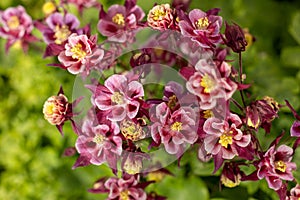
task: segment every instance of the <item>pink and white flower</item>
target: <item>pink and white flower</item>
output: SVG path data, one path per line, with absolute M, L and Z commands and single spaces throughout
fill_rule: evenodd
M 125 6 L 117 5 L 113 5 L 108 9 L 107 13 L 102 10 L 104 9 L 101 10 L 100 15 L 100 19 L 98 23 L 98 29 L 101 34 L 108 37 L 108 40 L 118 42 L 125 42 L 128 38 L 127 31 L 134 30 L 141 26 L 138 23 L 143 19 L 145 15 L 143 11 L 140 7 L 136 5 L 136 0 L 126 0 L 125 2 Z
M 157 5 L 152 8 L 149 12 L 147 18 L 147 24 L 154 29 L 161 30 L 166 30 L 173 26 L 174 21 L 173 10 L 171 9 L 169 4 L 160 4 L 162 5 Z
M 6 39 L 7 39 L 6 47 L 6 51 L 8 51 L 11 46 L 16 42 L 20 41 L 22 46 L 25 51 L 26 51 L 28 47 L 28 43 L 30 42 L 37 41 L 37 37 L 36 39 L 31 33 L 34 27 L 33 24 L 32 19 L 26 12 L 23 6 L 19 6 L 15 7 L 10 7 L 3 11 L 0 11 L 0 24 L 2 25 L 0 28 L 0 36 Z
M 220 119 L 215 117 L 209 118 L 206 120 L 203 126 L 203 130 L 205 131 L 206 135 L 204 138 L 204 148 L 207 153 L 215 156 L 220 157 L 223 159 L 233 159 L 234 157 L 239 155 L 240 148 L 244 148 L 248 146 L 251 140 L 251 134 L 244 134 L 240 129 L 242 122 L 238 115 L 234 114 L 230 114 L 228 118 L 225 120 Z
M 179 21 L 179 25 L 182 35 L 190 38 L 198 43 L 200 47 L 206 48 L 210 48 L 215 47 L 222 42 L 221 36 L 220 35 L 220 31 L 222 24 L 222 17 L 216 15 L 218 11 L 217 10 L 213 10 L 206 12 L 202 12 L 204 11 L 197 9 L 193 9 L 195 10 L 190 11 L 188 15 L 185 20 L 180 19 L 182 20 Z
M 76 145 L 75 146 L 79 154 L 86 155 L 89 159 L 89 163 L 96 165 L 100 165 L 106 162 L 114 169 L 116 168 L 117 157 L 121 155 L 122 151 L 122 140 L 117 134 L 119 133 L 119 129 L 117 125 L 113 124 L 110 126 L 104 124 L 94 125 L 93 121 L 89 120 L 85 120 L 82 126 L 82 130 L 80 134 L 76 141 Z
M 170 154 L 174 154 L 181 155 L 184 151 L 187 145 L 188 144 L 192 144 L 198 139 L 197 130 L 195 127 L 196 123 L 196 117 L 195 113 L 193 109 L 189 107 L 182 107 L 172 113 L 168 105 L 164 102 L 150 109 L 150 117 L 152 122 L 154 122 L 151 127 L 151 135 L 153 140 L 158 144 L 162 143 L 164 146 L 166 151 Z
M 258 170 L 257 175 L 259 179 L 261 179 L 265 178 L 268 184 L 269 188 L 276 190 L 279 190 L 283 184 L 283 180 L 292 181 L 294 178 L 292 172 L 294 170 L 296 170 L 296 164 L 293 162 L 291 162 L 293 154 L 293 150 L 291 147 L 284 145 L 280 145 L 276 150 L 274 145 L 269 148 L 269 149 L 263 156 L 261 160 L 258 165 Z
M 99 86 L 97 93 L 93 100 L 96 106 L 101 110 L 108 112 L 107 117 L 109 120 L 116 121 L 121 121 L 127 117 L 133 119 L 137 114 L 139 110 L 141 102 L 141 98 L 144 96 L 144 92 L 142 84 L 137 81 L 131 81 L 124 75 L 113 75 L 105 81 L 104 86 Z
M 59 54 L 58 59 L 62 64 L 70 73 L 75 74 L 81 73 L 85 71 L 89 71 L 90 68 L 100 62 L 104 55 L 104 50 L 97 48 L 96 41 L 97 40 L 96 36 L 91 36 L 89 39 L 87 35 L 78 35 L 74 33 L 74 34 L 70 35 L 68 39 L 68 41 L 65 45 L 65 50 L 63 51 Z
M 202 59 L 195 66 L 196 70 L 192 76 L 191 76 L 186 84 L 188 91 L 195 95 L 199 97 L 200 108 L 204 110 L 208 110 L 213 108 L 216 106 L 218 99 L 222 99 L 226 100 L 230 99 L 233 94 L 237 88 L 237 84 L 229 78 L 230 74 L 230 66 L 225 62 L 222 63 L 221 68 L 222 70 L 227 69 L 223 73 L 223 78 L 221 75 L 220 70 L 216 67 L 214 63 L 209 63 L 206 59 Z

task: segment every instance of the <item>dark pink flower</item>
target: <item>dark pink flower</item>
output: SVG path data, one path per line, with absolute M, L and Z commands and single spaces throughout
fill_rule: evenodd
M 58 57 L 58 59 L 61 63 L 70 73 L 75 74 L 81 73 L 85 71 L 89 71 L 90 67 L 91 67 L 100 62 L 104 55 L 104 50 L 97 48 L 96 43 L 96 36 L 91 36 L 89 39 L 87 35 L 78 35 L 74 33 L 74 34 L 70 35 L 68 39 L 68 41 L 65 45 L 65 50 L 60 53 Z
M 154 123 L 151 127 L 151 135 L 154 141 L 159 144 L 162 143 L 169 154 L 174 154 L 181 155 L 184 151 L 188 143 L 189 144 L 193 144 L 197 139 L 198 135 L 195 127 L 196 123 L 196 117 L 195 113 L 193 109 L 189 107 L 182 107 L 172 113 L 168 106 L 165 102 L 164 102 L 154 107 L 150 111 L 151 121 Z
M 279 146 L 276 150 L 274 145 L 269 148 L 269 149 L 263 156 L 258 165 L 258 170 L 257 175 L 259 179 L 263 179 L 264 178 L 267 180 L 269 188 L 276 190 L 280 189 L 283 183 L 283 180 L 292 181 L 294 178 L 292 172 L 294 170 L 296 170 L 296 164 L 292 162 L 291 163 L 293 153 L 293 149 L 291 147 L 284 145 Z
M 68 100 L 66 96 L 62 94 L 57 95 L 59 96 L 52 96 L 48 98 L 44 104 L 43 109 L 44 118 L 51 124 L 54 125 L 61 125 L 67 118 L 67 112 L 69 109 L 70 103 L 68 103 Z
M 222 17 L 218 16 L 213 12 L 204 12 L 198 9 L 193 9 L 195 10 L 190 11 L 188 15 L 189 16 L 184 19 L 180 18 L 179 25 L 182 35 L 190 38 L 194 41 L 196 41 L 199 45 L 200 46 L 204 48 L 211 48 L 216 46 L 216 45 L 221 43 L 222 41 L 220 34 L 220 30 L 222 25 Z
M 245 34 L 241 27 L 235 23 L 233 25 L 229 25 L 226 21 L 225 24 L 225 35 L 226 39 L 224 39 L 226 45 L 231 48 L 234 52 L 239 53 L 246 50 L 247 42 L 245 38 Z
M 109 120 L 116 121 L 121 121 L 127 117 L 133 119 L 137 114 L 139 110 L 140 106 L 140 99 L 144 96 L 144 92 L 142 84 L 136 81 L 129 81 L 125 75 L 113 75 L 105 81 L 104 86 L 100 86 L 97 94 L 94 98 L 95 105 L 101 110 L 108 112 L 107 117 Z
M 103 10 L 103 8 L 100 12 L 100 19 L 98 23 L 98 29 L 101 34 L 108 37 L 108 40 L 118 42 L 124 42 L 126 41 L 128 36 L 127 35 L 126 31 L 134 30 L 138 28 L 139 26 L 139 22 L 143 19 L 145 15 L 143 11 L 140 7 L 136 5 L 136 1 L 134 0 L 126 0 L 125 2 L 125 6 L 117 5 L 112 5 L 108 10 L 106 14 Z
M 33 29 L 33 24 L 32 19 L 26 12 L 23 6 L 19 6 L 15 7 L 10 7 L 3 11 L 0 11 L 0 24 L 2 25 L 0 28 L 0 36 L 6 39 L 7 39 L 6 48 L 7 52 L 11 46 L 16 42 L 20 41 L 22 46 L 25 51 L 26 51 L 28 47 L 28 43 L 30 42 L 37 41 L 37 37 L 36 39 L 31 33 Z
M 79 27 L 80 23 L 76 16 L 72 14 L 68 13 L 63 14 L 56 12 L 46 18 L 45 23 L 46 21 L 46 25 L 44 25 L 38 22 L 36 23 L 36 27 L 43 33 L 44 41 L 48 44 L 54 43 L 58 45 L 64 44 L 72 33 L 77 33 L 77 28 Z
M 201 109 L 206 110 L 211 109 L 215 107 L 218 99 L 222 99 L 226 100 L 230 99 L 233 94 L 237 88 L 237 84 L 229 78 L 230 72 L 230 67 L 228 63 L 224 62 L 222 63 L 221 68 L 226 69 L 223 78 L 220 72 L 217 68 L 214 63 L 208 63 L 208 60 L 202 59 L 195 66 L 196 70 L 192 76 L 191 76 L 186 84 L 188 91 L 200 98 L 199 103 Z
M 117 157 L 121 155 L 122 151 L 122 140 L 117 134 L 119 133 L 119 129 L 117 125 L 113 124 L 109 126 L 105 124 L 94 125 L 93 121 L 88 119 L 84 121 L 82 127 L 82 131 L 79 135 L 76 142 L 75 146 L 79 154 L 88 155 L 90 163 L 96 165 L 100 165 L 106 162 L 114 169 L 116 168 Z
M 173 26 L 174 21 L 173 10 L 171 9 L 169 4 L 160 4 L 162 5 L 157 5 L 152 8 L 149 12 L 147 18 L 147 23 L 151 28 L 159 30 L 165 30 L 171 28 L 171 26 Z
M 239 155 L 240 148 L 244 148 L 249 145 L 251 139 L 251 135 L 243 133 L 240 129 L 242 122 L 238 115 L 230 114 L 230 116 L 225 120 L 220 119 L 213 117 L 207 119 L 204 124 L 203 128 L 206 133 L 204 140 L 204 147 L 207 153 L 211 154 L 214 156 L 218 155 L 223 159 L 231 159 Z

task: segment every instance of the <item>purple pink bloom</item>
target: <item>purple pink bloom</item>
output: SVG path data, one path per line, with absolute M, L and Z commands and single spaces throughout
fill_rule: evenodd
M 10 7 L 3 11 L 0 11 L 0 25 L 1 23 L 0 32 L 0 36 L 6 39 L 7 39 L 6 47 L 6 51 L 10 50 L 9 49 L 14 43 L 19 42 L 23 48 L 24 51 L 26 51 L 28 47 L 28 43 L 31 42 L 37 41 L 37 37 L 36 39 L 31 33 L 34 27 L 33 24 L 32 19 L 26 12 L 23 6 L 18 6 L 16 7 Z
M 69 105 L 68 100 L 66 96 L 62 94 L 57 95 L 59 96 L 52 96 L 48 98 L 44 104 L 43 109 L 44 118 L 51 124 L 54 125 L 60 125 L 66 120 L 67 116 L 67 112 L 69 109 L 70 103 Z
M 152 8 L 149 12 L 147 18 L 147 23 L 151 28 L 159 30 L 165 30 L 170 29 L 174 22 L 173 10 L 171 9 L 169 4 L 160 4 L 162 5 L 157 5 Z
M 145 15 L 143 11 L 140 7 L 136 5 L 136 1 L 134 0 L 126 0 L 125 2 L 125 6 L 117 5 L 113 5 L 108 9 L 107 13 L 102 9 L 100 12 L 100 19 L 98 23 L 98 29 L 101 34 L 108 37 L 108 40 L 118 42 L 125 42 L 127 39 L 128 35 L 127 31 L 132 31 L 136 29 L 141 26 L 139 24 L 144 17 Z
M 293 149 L 291 147 L 284 145 L 279 146 L 276 150 L 274 145 L 269 148 L 269 149 L 263 156 L 261 160 L 258 165 L 258 170 L 257 175 L 259 179 L 266 179 L 266 180 L 270 189 L 278 190 L 282 187 L 283 183 L 283 180 L 290 181 L 295 180 L 291 171 L 296 170 L 296 164 L 292 162 L 291 163 L 293 153 Z

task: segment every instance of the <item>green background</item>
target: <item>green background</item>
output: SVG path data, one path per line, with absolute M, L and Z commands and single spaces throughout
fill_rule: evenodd
M 111 175 L 110 170 L 105 166 L 96 167 L 92 166 L 71 170 L 77 157 L 62 157 L 63 152 L 66 147 L 74 145 L 76 138 L 68 122 L 65 127 L 65 136 L 61 137 L 56 128 L 43 119 L 42 108 L 44 102 L 48 97 L 56 94 L 61 84 L 64 88 L 67 97 L 71 97 L 74 81 L 76 77 L 63 70 L 45 66 L 55 60 L 41 58 L 46 44 L 32 44 L 26 55 L 19 48 L 12 48 L 7 55 L 4 50 L 5 40 L 0 39 L 0 199 L 19 200 L 33 200 L 37 199 L 50 200 L 81 199 L 85 200 L 100 199 L 105 199 L 105 195 L 91 194 L 87 192 L 95 180 L 105 175 Z M 300 105 L 300 8 L 299 1 L 267 0 L 193 0 L 190 7 L 206 10 L 216 7 L 221 8 L 220 14 L 224 20 L 237 23 L 244 28 L 248 28 L 251 34 L 255 36 L 256 42 L 243 53 L 243 64 L 247 77 L 246 82 L 254 85 L 249 91 L 252 95 L 248 101 L 268 95 L 274 97 L 279 103 L 284 104 L 284 99 L 288 99 L 297 110 Z M 161 183 L 154 184 L 148 188 L 168 197 L 173 200 L 222 199 L 277 199 L 276 193 L 268 188 L 265 181 L 251 182 L 242 183 L 240 187 L 230 189 L 224 188 L 220 192 L 218 176 L 211 176 L 213 167 L 212 163 L 202 163 L 197 160 L 195 148 L 194 151 L 189 151 L 182 159 L 182 167 L 178 168 L 176 163 L 168 167 L 177 176 L 165 178 Z M 279 119 L 275 120 L 270 134 L 266 136 L 262 130 L 258 134 L 265 148 L 284 129 L 289 135 L 289 128 L 294 120 L 287 108 L 282 108 Z M 12 0 L 0 1 L 0 9 L 3 10 L 11 6 L 23 5 L 34 20 L 43 17 L 41 7 L 45 1 L 25 0 L 20 1 Z M 92 32 L 97 33 L 96 27 L 98 12 L 95 8 L 85 10 L 80 18 L 82 26 L 90 21 L 92 25 Z M 154 3 L 165 3 L 169 1 L 138 0 L 138 4 L 147 13 Z M 106 9 L 114 3 L 123 3 L 123 1 L 113 0 L 100 1 Z M 296 153 L 294 160 L 300 166 L 300 153 Z M 75 7 L 71 6 L 71 12 L 78 15 Z M 295 172 L 295 177 L 300 179 L 300 173 Z M 41 36 L 39 32 L 35 30 L 34 35 Z M 291 141 L 287 139 L 285 143 L 290 144 Z M 232 54 L 233 59 L 238 58 Z

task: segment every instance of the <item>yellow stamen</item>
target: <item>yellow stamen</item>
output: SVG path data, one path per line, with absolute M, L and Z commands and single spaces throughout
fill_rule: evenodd
M 206 93 L 209 93 L 214 89 L 215 83 L 213 79 L 207 74 L 205 74 L 202 78 L 200 84 L 204 89 L 205 94 Z
M 235 187 L 239 185 L 241 181 L 240 182 L 241 176 L 238 174 L 239 175 L 235 176 L 235 182 L 234 182 L 225 176 L 223 174 L 221 177 L 221 181 L 224 186 L 231 188 Z
M 20 23 L 19 18 L 16 16 L 12 16 L 8 19 L 7 24 L 10 29 L 15 29 L 19 27 Z
M 125 25 L 125 20 L 124 16 L 120 13 L 118 13 L 114 16 L 113 16 L 112 20 L 114 23 L 118 25 L 123 26 Z
M 195 23 L 197 28 L 201 30 L 204 29 L 206 29 L 209 25 L 209 21 L 207 17 L 202 17 L 204 18 L 197 19 L 199 20 L 195 22 L 197 23 Z
M 286 166 L 285 162 L 284 162 L 280 160 L 281 161 L 276 161 L 275 164 L 275 169 L 281 171 L 282 172 L 286 172 L 286 170 L 287 166 Z
M 127 190 L 125 190 L 121 192 L 120 195 L 120 199 L 123 200 L 129 200 L 130 199 L 129 196 L 129 191 Z
M 173 131 L 177 131 L 178 132 L 182 130 L 182 123 L 180 122 L 176 122 L 172 124 L 171 129 Z
M 71 52 L 73 52 L 72 58 L 75 59 L 81 60 L 82 59 L 86 56 L 86 53 L 83 49 L 81 44 L 79 43 L 76 44 L 76 45 L 71 48 Z
M 128 120 L 123 120 L 120 126 L 120 128 L 121 132 L 126 139 L 129 139 L 133 141 L 137 141 L 144 138 L 145 135 L 143 130 L 141 126 L 140 125 Z
M 226 148 L 233 143 L 232 134 L 234 132 L 230 131 L 228 132 L 226 132 L 221 135 L 219 139 L 219 143 L 222 144 L 220 145 Z
M 207 119 L 213 117 L 214 117 L 214 115 L 212 111 L 213 110 L 207 110 L 203 111 L 204 116 L 203 117 Z
M 99 144 L 103 144 L 103 143 L 105 139 L 106 138 L 102 135 L 97 134 L 93 139 L 93 143 L 94 141 L 95 143 L 101 145 Z
M 153 20 L 156 21 L 162 20 L 165 16 L 166 14 L 165 9 L 164 11 L 163 6 L 157 6 L 152 12 L 153 16 Z
M 114 104 L 115 103 L 119 105 L 124 103 L 124 101 L 123 96 L 119 93 L 121 92 L 114 92 L 112 96 L 111 95 L 111 100 Z
M 54 36 L 55 40 L 55 43 L 60 45 L 61 44 L 68 39 L 68 37 L 71 33 L 71 31 L 70 31 L 68 26 L 64 25 L 62 27 L 56 26 L 55 28 L 55 32 Z

